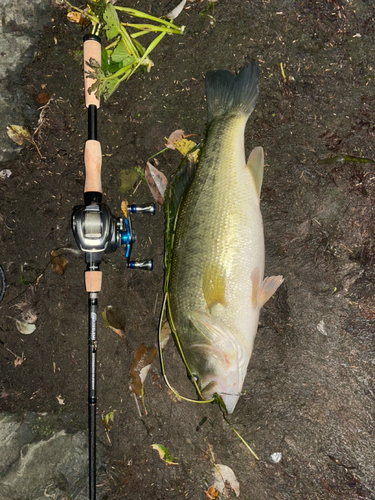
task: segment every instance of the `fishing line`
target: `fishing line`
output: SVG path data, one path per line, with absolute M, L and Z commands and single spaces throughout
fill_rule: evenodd
M 167 293 L 165 293 L 164 296 L 159 322 L 158 338 L 159 342 L 159 353 L 162 373 L 168 387 L 173 393 L 177 397 L 183 400 L 194 403 L 203 404 L 207 403 L 211 403 L 215 401 L 214 399 L 209 400 L 205 400 L 201 394 L 200 390 L 195 380 L 187 363 L 180 343 L 177 335 L 175 332 L 173 321 L 171 317 L 168 320 L 171 327 L 171 330 L 176 341 L 178 349 L 195 387 L 199 396 L 204 400 L 202 401 L 189 399 L 179 394 L 177 390 L 172 387 L 166 375 L 165 368 L 162 351 L 161 338 L 161 331 L 164 314 L 167 302 Z
M 0 266 L 0 284 L 1 282 L 0 289 L 0 302 L 2 301 L 5 294 L 6 287 L 6 283 L 5 274 L 1 265 Z

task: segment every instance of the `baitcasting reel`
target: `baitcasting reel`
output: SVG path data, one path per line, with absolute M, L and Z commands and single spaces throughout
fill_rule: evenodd
M 127 207 L 127 216 L 123 218 L 118 218 L 112 214 L 108 206 L 102 203 L 94 203 L 88 206 L 82 205 L 74 207 L 72 218 L 72 228 L 76 243 L 80 250 L 87 254 L 95 254 L 97 264 L 100 263 L 100 253 L 114 253 L 120 246 L 125 245 L 125 256 L 127 260 L 127 268 L 136 269 L 153 270 L 153 260 L 135 261 L 131 261 L 130 257 L 132 245 L 136 240 L 136 236 L 132 228 L 130 214 L 155 214 L 155 204 L 144 206 L 137 206 L 133 204 Z

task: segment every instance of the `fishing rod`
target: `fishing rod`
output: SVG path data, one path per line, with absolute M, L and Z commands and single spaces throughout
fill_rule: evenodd
M 84 36 L 84 66 L 85 102 L 88 113 L 88 138 L 85 144 L 84 160 L 85 168 L 84 204 L 73 207 L 72 222 L 73 234 L 78 247 L 84 253 L 87 267 L 85 274 L 85 282 L 88 300 L 88 417 L 89 465 L 89 500 L 96 500 L 96 405 L 97 401 L 96 380 L 97 327 L 98 295 L 101 289 L 102 275 L 100 268 L 102 253 L 114 253 L 118 247 L 125 246 L 126 264 L 128 268 L 136 269 L 153 270 L 153 260 L 135 261 L 130 260 L 132 245 L 136 240 L 136 236 L 132 228 L 130 214 L 148 214 L 153 215 L 155 211 L 155 205 L 137 206 L 133 204 L 127 207 L 122 218 L 114 216 L 107 205 L 102 202 L 101 166 L 102 162 L 101 146 L 97 136 L 97 111 L 100 106 L 100 100 L 94 93 L 90 93 L 90 88 L 95 81 L 92 77 L 94 73 L 89 69 L 93 61 L 101 65 L 101 42 L 98 36 L 91 34 Z

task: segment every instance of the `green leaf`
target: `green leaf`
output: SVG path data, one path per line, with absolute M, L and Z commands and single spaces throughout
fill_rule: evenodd
M 169 452 L 163 445 L 157 444 L 152 444 L 149 448 L 156 450 L 159 454 L 160 459 L 164 461 L 168 465 L 177 465 L 177 463 L 172 461 L 174 459 Z
M 123 41 L 124 40 L 120 40 L 118 44 L 113 51 L 111 55 L 111 60 L 115 62 L 121 62 L 123 67 L 124 66 L 130 65 L 132 64 L 136 62 L 136 61 L 135 57 L 129 54 L 127 49 Z
M 120 63 L 114 62 L 111 57 L 110 52 L 103 48 L 102 51 L 102 65 L 101 63 L 102 70 L 106 76 L 116 73 L 122 66 L 122 64 Z
M 106 432 L 109 433 L 112 428 L 114 421 L 114 411 L 109 412 L 109 413 L 102 416 L 102 423 Z
M 117 13 L 113 5 L 109 2 L 106 7 L 106 9 L 103 15 L 103 18 L 105 22 L 104 28 L 106 31 L 106 36 L 109 41 L 119 35 L 121 31 L 121 25 L 117 15 Z
M 133 188 L 134 184 L 137 182 L 139 175 L 134 169 L 126 170 L 125 169 L 120 171 L 120 181 L 121 183 L 119 187 L 119 191 L 122 193 L 125 193 Z
M 103 95 L 104 95 L 104 99 L 106 100 L 110 97 L 120 84 L 122 81 L 122 79 L 115 79 L 111 80 L 107 80 L 106 85 L 105 91 Z

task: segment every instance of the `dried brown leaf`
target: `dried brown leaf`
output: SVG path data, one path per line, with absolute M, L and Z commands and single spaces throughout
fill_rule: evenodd
M 233 490 L 238 498 L 240 491 L 240 486 L 238 481 L 232 469 L 226 465 L 220 464 L 215 464 L 215 468 L 213 470 L 215 478 L 215 483 L 214 481 L 213 487 L 222 493 L 227 494 L 228 488 Z
M 163 205 L 164 203 L 164 195 L 168 182 L 166 176 L 149 162 L 148 161 L 145 170 L 145 178 L 151 192 L 155 200 L 158 204 Z
M 186 3 L 186 0 L 182 0 L 174 9 L 165 16 L 168 19 L 173 20 L 177 18 L 184 8 Z
M 12 354 L 15 357 L 14 362 L 14 366 L 16 367 L 21 365 L 25 360 L 24 353 L 22 352 L 21 356 L 16 355 L 15 353 L 8 348 L 6 346 L 6 350 Z
M 14 361 L 14 365 L 15 367 L 19 366 L 23 363 L 25 359 L 24 357 L 24 353 L 22 353 L 21 356 L 16 356 Z
M 171 133 L 169 137 L 167 138 L 165 138 L 167 142 L 166 145 L 167 148 L 174 150 L 176 149 L 173 143 L 179 141 L 185 137 L 184 131 L 182 129 L 178 129 Z
M 144 380 L 148 370 L 145 373 L 144 368 L 150 366 L 157 353 L 157 349 L 154 347 L 147 347 L 143 342 L 135 353 L 134 356 L 134 361 L 130 369 L 130 374 L 132 378 L 129 386 L 129 390 L 134 393 L 138 396 L 143 396 L 143 386 Z
M 218 498 L 219 493 L 215 488 L 214 486 L 210 486 L 206 492 L 205 490 L 206 496 L 206 500 L 214 500 Z
M 116 307 L 111 306 L 107 306 L 105 310 L 102 312 L 102 316 L 105 323 L 105 326 L 109 328 L 117 334 L 126 343 L 126 339 L 124 335 L 125 329 L 126 320 L 125 315 L 121 309 Z
M 50 252 L 51 262 L 51 266 L 52 270 L 60 275 L 63 275 L 66 269 L 68 262 L 64 255 L 59 252 L 59 250 L 54 250 Z
M 160 333 L 160 337 L 159 339 L 161 348 L 164 349 L 166 345 L 169 340 L 171 333 L 171 329 L 169 324 L 167 320 L 162 327 Z

